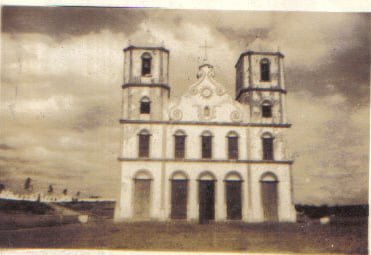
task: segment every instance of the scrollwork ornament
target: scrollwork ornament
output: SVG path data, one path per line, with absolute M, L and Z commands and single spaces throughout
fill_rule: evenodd
M 197 95 L 198 91 L 199 90 L 195 87 L 193 88 L 191 88 L 190 91 L 191 95 Z
M 216 90 L 216 94 L 219 96 L 223 95 L 225 92 L 225 90 L 223 88 L 219 87 L 217 87 Z
M 241 121 L 241 113 L 237 111 L 233 111 L 230 116 L 231 121 L 236 122 Z
M 200 92 L 202 97 L 207 98 L 211 97 L 212 96 L 212 92 L 211 88 L 207 87 L 203 87 L 201 90 L 201 92 Z
M 172 112 L 172 116 L 173 120 L 177 120 L 178 121 L 182 119 L 182 115 L 183 115 L 182 111 L 178 109 L 176 109 Z

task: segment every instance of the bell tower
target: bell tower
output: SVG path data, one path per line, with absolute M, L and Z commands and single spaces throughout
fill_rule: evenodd
M 284 62 L 283 64 L 284 55 L 279 52 L 264 52 L 246 51 L 241 54 L 235 66 L 236 70 L 236 100 L 249 106 L 250 122 L 254 123 L 275 124 L 287 124 L 285 100 L 286 94 L 284 78 Z
M 169 77 L 169 50 L 162 47 L 143 47 L 129 46 L 123 50 L 124 52 L 124 82 L 122 86 L 123 92 L 122 118 L 130 120 L 163 120 L 168 116 L 163 112 L 166 108 L 170 94 Z

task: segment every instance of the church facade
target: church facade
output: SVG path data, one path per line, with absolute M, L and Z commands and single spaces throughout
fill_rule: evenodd
M 204 222 L 238 220 L 246 222 L 264 222 L 268 221 L 291 222 L 296 220 L 292 190 L 292 161 L 287 157 L 285 136 L 291 125 L 287 121 L 286 111 L 283 55 L 279 52 L 262 52 L 248 51 L 241 54 L 236 64 L 236 95 L 233 99 L 214 78 L 213 66 L 206 62 L 199 66 L 196 83 L 190 86 L 185 94 L 178 99 L 172 99 L 170 95 L 171 87 L 169 83 L 169 50 L 162 47 L 140 47 L 130 46 L 124 49 L 124 73 L 121 127 L 122 131 L 121 150 L 119 158 L 121 165 L 121 193 L 115 209 L 115 221 L 182 220 Z

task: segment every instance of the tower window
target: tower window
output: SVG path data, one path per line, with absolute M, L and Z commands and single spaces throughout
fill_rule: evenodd
M 273 154 L 274 156 L 273 147 L 273 138 L 271 134 L 267 133 L 262 136 L 263 158 L 263 160 L 272 160 L 274 159 Z
M 228 159 L 238 159 L 238 134 L 234 132 L 229 132 L 227 136 L 228 144 Z
M 270 102 L 268 101 L 264 101 L 262 104 L 261 109 L 262 107 L 262 117 L 267 118 L 273 117 L 272 116 L 272 106 Z
M 143 97 L 140 102 L 140 113 L 143 114 L 149 114 L 150 112 L 150 105 L 151 103 L 149 98 L 147 97 Z
M 212 135 L 210 132 L 206 131 L 205 133 L 204 131 L 201 137 L 202 153 L 202 158 L 205 159 L 212 158 Z
M 262 59 L 260 62 L 260 77 L 261 81 L 270 81 L 270 63 L 268 59 Z
M 146 130 L 142 130 L 139 134 L 139 157 L 149 157 L 149 153 L 150 145 L 149 147 L 150 141 L 150 133 Z
M 181 131 L 177 131 L 174 136 L 175 142 L 174 154 L 175 158 L 184 158 L 185 156 L 185 141 L 186 137 L 185 133 Z
M 151 65 L 152 57 L 149 53 L 145 52 L 147 53 L 143 53 L 142 57 L 141 55 L 142 61 L 142 75 L 152 74 L 151 73 Z

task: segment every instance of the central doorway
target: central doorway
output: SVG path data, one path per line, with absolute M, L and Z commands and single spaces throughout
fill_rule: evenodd
M 226 175 L 225 180 L 226 199 L 227 213 L 227 219 L 230 220 L 241 220 L 242 218 L 242 180 L 241 175 L 237 172 L 233 171 Z
M 201 175 L 199 179 L 199 222 L 202 224 L 207 223 L 211 220 L 215 220 L 215 180 L 214 176 L 210 173 L 206 173 L 202 175 Z
M 187 217 L 187 201 L 188 185 L 188 181 L 187 177 L 183 172 L 179 171 L 173 174 L 171 178 L 171 219 L 186 219 Z

